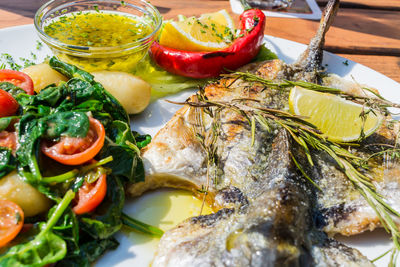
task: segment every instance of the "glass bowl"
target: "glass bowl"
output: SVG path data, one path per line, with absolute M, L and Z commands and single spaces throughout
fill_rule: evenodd
M 127 0 L 123 1 L 115 0 L 53 0 L 43 5 L 37 12 L 34 21 L 35 27 L 41 40 L 50 47 L 52 51 L 59 59 L 77 66 L 89 72 L 99 70 L 109 70 L 130 72 L 134 69 L 137 62 L 141 60 L 148 51 L 153 41 L 156 39 L 162 23 L 162 17 L 156 8 L 144 0 Z M 100 13 L 104 14 L 109 13 L 121 15 L 129 18 L 133 18 L 146 26 L 147 34 L 139 39 L 133 40 L 128 43 L 121 43 L 120 45 L 104 46 L 89 45 L 85 46 L 81 44 L 77 45 L 62 41 L 58 38 L 54 38 L 48 35 L 45 31 L 45 27 L 66 18 L 71 18 L 77 15 L 85 14 L 88 13 Z M 112 27 L 110 29 L 112 35 Z

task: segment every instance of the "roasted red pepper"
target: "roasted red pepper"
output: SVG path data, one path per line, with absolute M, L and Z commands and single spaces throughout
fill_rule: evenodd
M 150 51 L 152 58 L 163 68 L 172 73 L 188 77 L 197 78 L 205 78 L 216 77 L 225 70 L 233 70 L 241 66 L 250 62 L 258 53 L 263 42 L 265 23 L 265 16 L 262 11 L 255 9 L 250 9 L 243 12 L 240 17 L 240 24 L 241 32 L 238 38 L 234 41 L 232 45 L 222 50 L 213 52 L 199 52 L 183 51 L 165 47 L 154 41 Z

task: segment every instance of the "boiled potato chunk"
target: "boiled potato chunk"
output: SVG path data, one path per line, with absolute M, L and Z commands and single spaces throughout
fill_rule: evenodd
M 47 63 L 43 63 L 41 64 L 33 65 L 28 67 L 23 70 L 21 70 L 33 79 L 35 93 L 36 92 L 39 93 L 42 89 L 51 84 L 55 84 L 58 85 L 61 81 L 65 81 L 69 80 L 66 77 L 50 67 Z
M 48 198 L 41 193 L 35 188 L 22 180 L 15 170 L 7 175 L 0 179 L 0 199 L 5 199 L 13 202 L 19 205 L 22 209 L 26 217 L 33 216 L 46 211 L 50 208 L 51 202 Z
M 137 77 L 131 74 L 123 72 L 111 71 L 99 71 L 91 73 L 94 75 L 96 81 L 102 84 L 106 90 L 112 94 L 121 104 L 129 114 L 134 114 L 138 113 L 142 111 L 146 108 L 150 101 L 151 93 L 151 87 L 148 83 Z

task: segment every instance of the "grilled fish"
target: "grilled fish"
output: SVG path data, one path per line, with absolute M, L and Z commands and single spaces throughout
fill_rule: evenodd
M 216 214 L 194 217 L 189 219 L 164 235 L 160 242 L 152 266 L 350 266 L 373 266 L 370 262 L 356 251 L 327 238 L 324 234 L 313 227 L 312 214 L 312 191 L 294 167 L 290 157 L 291 145 L 286 132 L 276 129 L 273 134 L 258 137 L 252 152 L 263 150 L 263 158 L 254 158 L 251 152 L 235 167 L 236 171 L 242 168 L 247 170 L 247 177 L 246 189 L 252 193 L 248 196 L 235 186 L 231 185 L 219 190 L 215 197 L 215 201 L 222 207 Z M 250 147 L 251 137 L 248 130 L 244 127 L 237 131 L 240 141 Z M 251 179 L 250 172 L 254 172 L 256 179 Z
M 357 251 L 328 238 L 318 227 L 322 227 L 327 233 L 345 232 L 345 228 L 351 227 L 356 228 L 357 221 L 351 219 L 357 209 L 346 209 L 346 216 L 340 217 L 343 211 L 336 208 L 347 205 L 347 195 L 329 199 L 309 184 L 293 165 L 290 155 L 301 153 L 278 125 L 272 125 L 268 131 L 260 123 L 255 123 L 256 133 L 255 137 L 246 118 L 242 113 L 226 109 L 196 107 L 185 105 L 174 116 L 157 134 L 142 153 L 146 172 L 146 181 L 132 185 L 128 190 L 132 196 L 137 196 L 148 190 L 163 187 L 184 188 L 202 196 L 219 211 L 215 214 L 193 217 L 163 235 L 152 266 L 267 266 L 271 265 L 318 266 L 373 266 L 370 262 Z M 328 83 L 326 79 L 321 81 L 318 76 L 324 36 L 338 7 L 338 1 L 331 0 L 325 12 L 317 35 L 311 42 L 309 47 L 296 63 L 289 65 L 279 60 L 250 64 L 242 69 L 271 80 L 289 79 Z M 218 82 L 205 87 L 204 94 L 210 101 L 234 102 L 238 99 L 247 99 L 247 106 L 287 110 L 288 94 L 280 91 L 265 90 L 264 86 L 233 78 L 223 78 Z M 315 154 L 316 167 L 308 170 L 319 186 L 333 194 L 334 185 L 341 183 L 350 191 L 356 192 L 353 187 L 339 170 L 332 172 L 336 165 L 323 153 Z M 357 195 L 357 202 L 358 213 L 368 205 Z M 367 212 L 364 217 L 369 220 L 368 227 L 371 228 L 376 216 Z M 189 99 L 195 103 L 199 97 L 195 95 Z

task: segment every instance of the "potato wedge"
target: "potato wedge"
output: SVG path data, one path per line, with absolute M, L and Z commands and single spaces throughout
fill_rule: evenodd
M 66 77 L 50 67 L 47 63 L 40 63 L 42 64 L 33 65 L 26 68 L 21 71 L 25 73 L 29 76 L 30 76 L 33 81 L 34 85 L 34 89 L 36 93 L 39 93 L 42 89 L 51 84 L 55 84 L 58 85 L 61 81 L 65 81 L 69 80 Z
M 98 71 L 92 73 L 94 76 L 96 81 L 102 84 L 106 90 L 112 94 L 121 104 L 126 110 L 130 114 L 134 114 L 139 113 L 145 109 L 148 105 L 150 101 L 151 93 L 151 87 L 148 83 L 137 77 L 131 74 L 123 72 L 111 71 Z
M 26 217 L 34 216 L 38 214 L 46 211 L 50 208 L 51 204 L 51 200 L 41 193 L 35 188 L 29 184 L 23 181 L 23 179 L 18 175 L 16 171 L 14 171 L 0 179 L 0 199 L 5 199 L 13 202 L 19 205 L 22 209 Z

